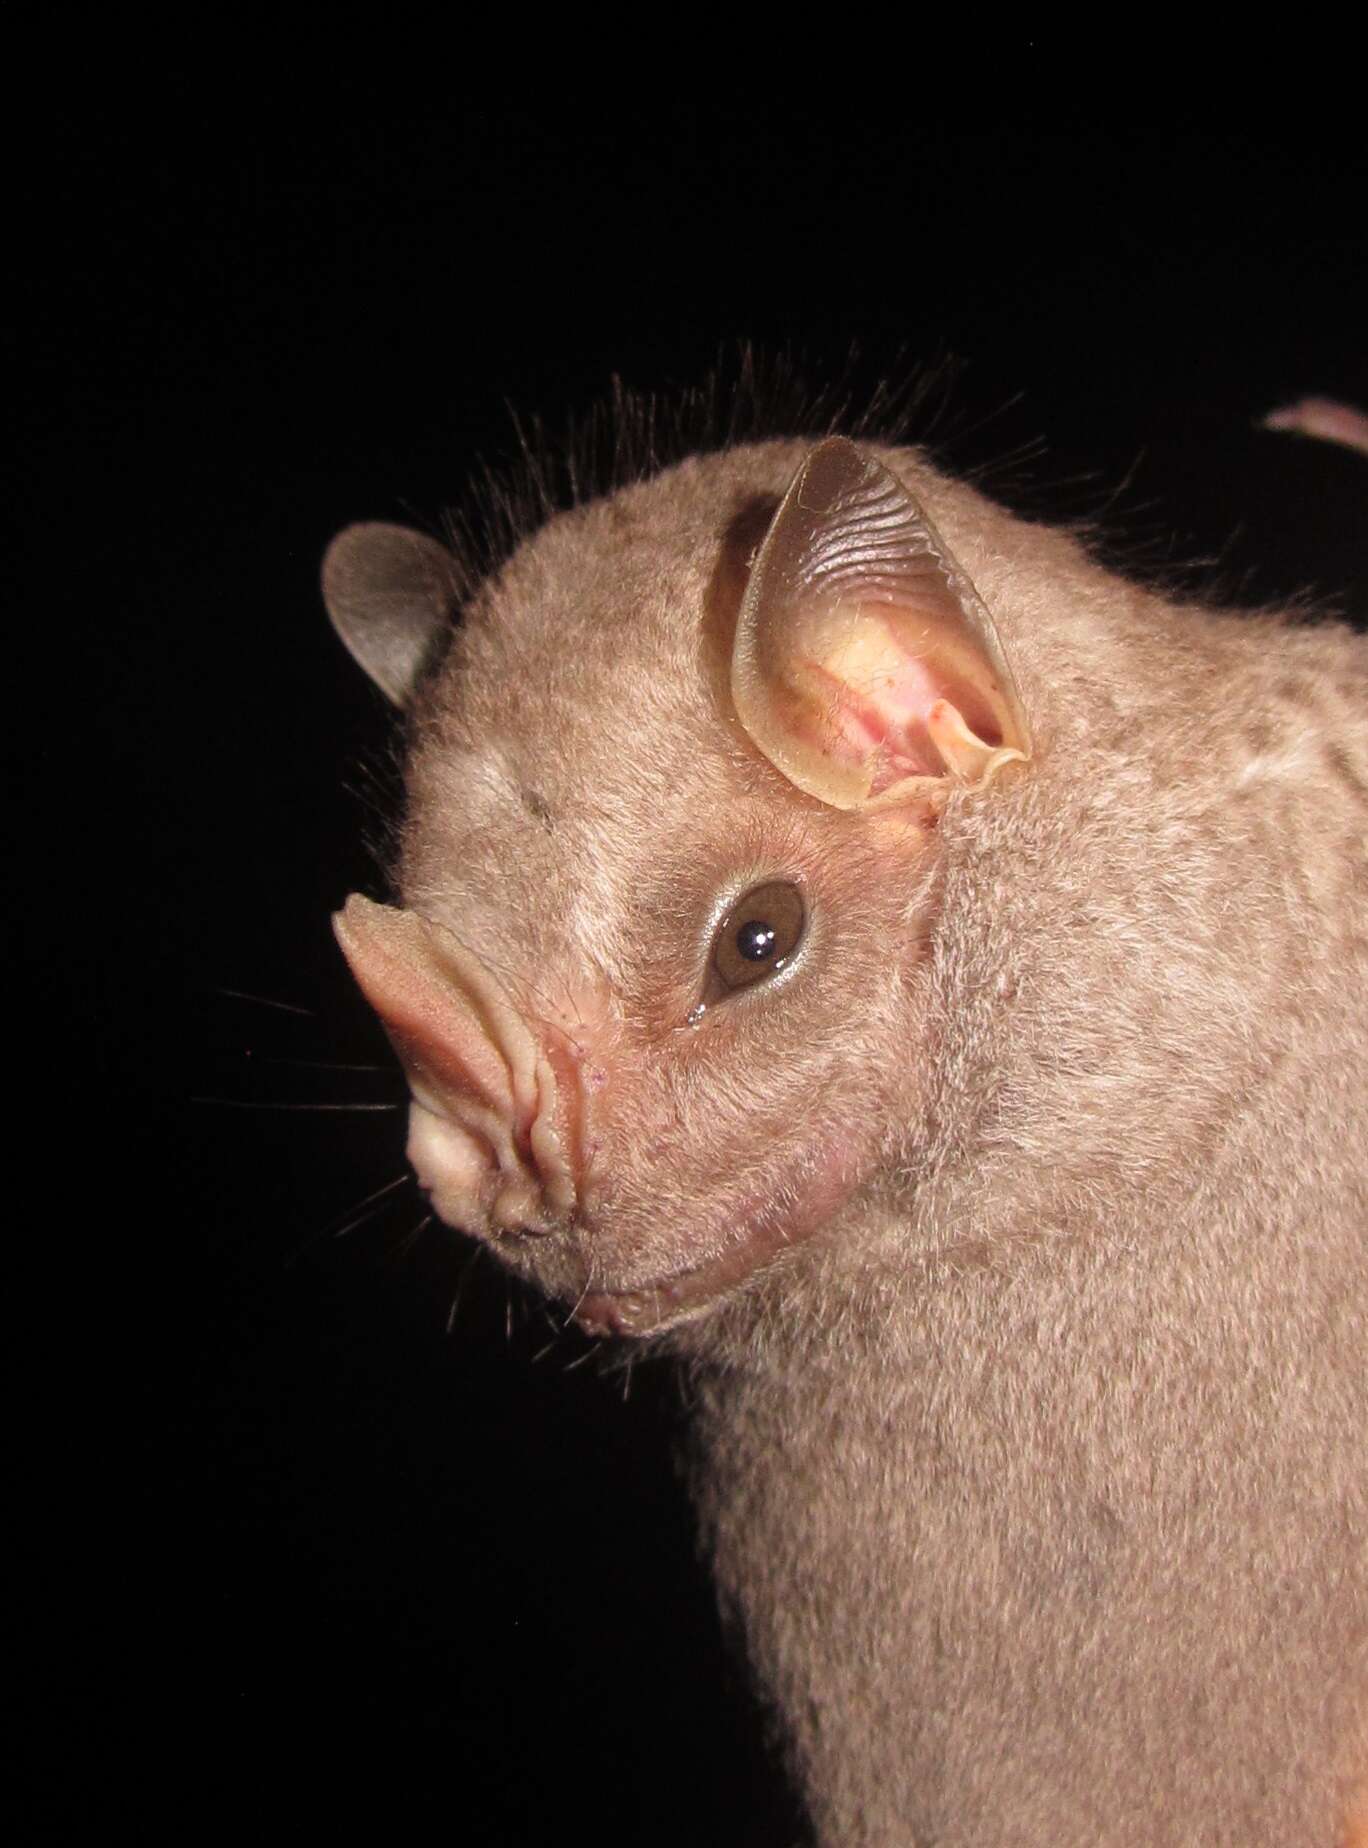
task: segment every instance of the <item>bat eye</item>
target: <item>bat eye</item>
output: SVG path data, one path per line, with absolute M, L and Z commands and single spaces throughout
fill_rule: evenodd
M 806 919 L 803 898 L 794 884 L 775 881 L 754 888 L 743 896 L 727 915 L 715 934 L 711 963 L 723 991 L 732 991 L 760 982 L 783 966 L 801 942 Z

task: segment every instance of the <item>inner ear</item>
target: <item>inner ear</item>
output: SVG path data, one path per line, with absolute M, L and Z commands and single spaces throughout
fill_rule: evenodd
M 799 789 L 842 809 L 938 804 L 953 787 L 984 788 L 1005 764 L 1030 757 L 1030 730 L 1001 641 L 984 602 L 912 493 L 883 465 L 844 438 L 830 438 L 805 458 L 771 521 L 740 596 L 729 680 L 736 713 L 754 743 Z

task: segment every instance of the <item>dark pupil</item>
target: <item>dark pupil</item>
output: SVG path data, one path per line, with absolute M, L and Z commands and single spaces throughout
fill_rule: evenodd
M 759 962 L 771 956 L 774 952 L 776 933 L 775 926 L 759 920 L 748 922 L 737 931 L 735 942 L 740 955 L 750 961 Z

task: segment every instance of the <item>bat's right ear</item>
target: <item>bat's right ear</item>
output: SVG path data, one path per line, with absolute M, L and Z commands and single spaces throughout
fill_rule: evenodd
M 984 789 L 1005 765 L 1030 759 L 1031 741 L 1026 717 L 991 615 L 912 493 L 876 459 L 842 437 L 830 437 L 810 453 L 797 472 L 755 557 L 738 617 L 730 681 L 737 715 L 751 740 L 797 788 L 840 810 L 904 807 L 915 813 L 940 805 L 953 788 Z
M 322 593 L 331 622 L 349 652 L 379 689 L 397 706 L 406 707 L 420 673 L 448 625 L 457 599 L 455 561 L 443 545 L 419 532 L 389 524 L 369 522 L 348 526 L 330 543 L 322 565 Z

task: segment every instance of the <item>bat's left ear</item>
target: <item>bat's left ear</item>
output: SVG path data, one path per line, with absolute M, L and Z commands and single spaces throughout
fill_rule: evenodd
M 354 659 L 393 704 L 406 707 L 421 673 L 449 627 L 456 600 L 456 568 L 451 554 L 435 540 L 413 530 L 383 523 L 367 522 L 347 527 L 333 539 L 323 560 L 322 595 L 334 628 Z
M 1008 762 L 1030 757 L 1030 736 L 1015 684 L 988 611 L 913 496 L 882 465 L 844 438 L 822 442 L 799 467 L 756 557 L 739 615 L 732 664 L 732 693 L 738 716 L 753 742 L 793 784 L 831 806 L 848 810 L 939 802 L 954 787 L 982 788 Z

